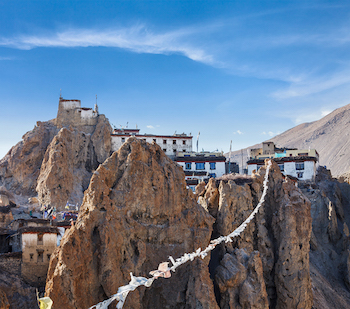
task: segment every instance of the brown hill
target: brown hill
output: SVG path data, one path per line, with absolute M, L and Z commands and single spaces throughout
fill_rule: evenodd
M 313 148 L 317 150 L 320 156 L 320 164 L 331 170 L 333 176 L 339 176 L 350 169 L 350 161 L 347 156 L 350 152 L 350 142 L 349 138 L 350 130 L 350 104 L 337 109 L 320 120 L 308 123 L 304 123 L 292 128 L 277 136 L 269 140 L 274 142 L 279 147 L 287 147 L 303 149 Z M 231 156 L 232 160 L 237 162 L 241 165 L 243 154 L 243 167 L 248 158 L 248 149 L 260 146 L 257 144 L 242 150 L 232 152 Z
M 4 158 L 0 159 L 0 187 L 13 194 L 16 204 L 26 205 L 28 198 L 37 197 L 41 205 L 49 205 L 62 211 L 67 201 L 73 204 L 82 202 L 84 190 L 88 187 L 93 171 L 108 158 L 111 152 L 111 135 L 112 129 L 107 118 L 103 115 L 91 109 L 83 109 L 78 106 L 64 107 L 64 104 L 75 103 L 80 105 L 80 101 L 60 98 L 57 118 L 46 122 L 38 121 L 34 129 L 28 132 L 23 136 L 23 140 L 10 149 Z M 92 117 L 88 119 L 81 116 L 81 111 L 91 111 Z

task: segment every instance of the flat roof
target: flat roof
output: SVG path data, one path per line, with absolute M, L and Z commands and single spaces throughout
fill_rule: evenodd
M 150 137 L 175 139 L 192 139 L 193 137 L 194 136 L 183 135 L 185 136 L 171 135 L 161 135 L 143 134 L 120 134 L 112 133 L 111 136 L 129 137 L 141 137 L 145 138 Z
M 296 156 L 292 157 L 286 157 L 270 158 L 273 160 L 277 163 L 293 162 L 297 162 L 312 161 L 316 162 L 319 160 L 315 157 L 307 156 Z M 263 164 L 265 163 L 265 159 L 252 159 L 247 161 L 247 164 Z
M 175 162 L 196 162 L 200 163 L 207 162 L 226 162 L 226 157 L 224 156 L 212 156 L 214 157 L 206 156 L 191 156 L 185 157 L 187 156 L 183 156 L 179 157 L 177 155 L 174 159 Z

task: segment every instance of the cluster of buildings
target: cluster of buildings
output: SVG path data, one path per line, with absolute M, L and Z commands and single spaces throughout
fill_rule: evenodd
M 187 184 L 192 189 L 201 181 L 205 181 L 211 177 L 219 177 L 230 172 L 239 173 L 238 163 L 228 161 L 222 152 L 192 152 L 192 145 L 193 135 L 182 134 L 164 135 L 141 134 L 137 126 L 135 129 L 125 128 L 115 129 L 111 135 L 112 152 L 118 150 L 128 138 L 133 136 L 146 142 L 158 144 L 165 153 L 169 157 L 183 167 Z M 314 178 L 318 166 L 319 156 L 315 149 L 301 150 L 293 148 L 279 148 L 275 146 L 273 142 L 263 142 L 262 148 L 250 149 L 250 157 L 247 163 L 247 167 L 246 172 L 250 175 L 264 165 L 264 160 L 270 158 L 277 162 L 283 174 L 301 180 L 310 180 Z M 57 117 L 62 122 L 61 125 L 79 124 L 90 125 L 95 124 L 98 114 L 99 116 L 97 103 L 94 109 L 88 108 L 82 108 L 80 100 L 66 100 L 60 97 L 59 104 L 59 111 Z
M 35 286 L 42 286 L 45 282 L 51 256 L 65 232 L 76 218 L 77 211 L 71 211 L 67 203 L 68 210 L 61 216 L 47 216 L 43 219 L 36 218 L 26 219 L 14 219 L 11 210 L 12 205 L 6 196 L 0 194 L 0 266 L 20 276 L 28 282 Z M 111 135 L 112 151 L 118 150 L 128 138 L 132 136 L 150 143 L 155 143 L 159 145 L 166 155 L 183 168 L 188 187 L 194 190 L 199 182 L 206 181 L 212 177 L 216 178 L 231 173 L 239 173 L 238 164 L 227 159 L 222 152 L 192 152 L 192 142 L 193 136 L 185 134 L 161 135 L 141 134 L 139 129 L 120 128 L 122 129 L 115 129 Z M 310 180 L 314 179 L 319 160 L 319 155 L 315 149 L 301 150 L 293 148 L 277 148 L 273 142 L 263 142 L 261 148 L 250 149 L 250 157 L 247 163 L 247 172 L 249 176 L 265 164 L 265 159 L 273 159 L 278 165 L 283 174 L 296 180 Z M 95 125 L 99 116 L 97 104 L 94 109 L 88 108 L 82 108 L 80 100 L 66 100 L 60 97 L 57 121 L 62 125 L 72 125 L 77 124 L 85 126 Z
M 14 205 L 10 205 L 9 201 L 6 195 L 0 194 L 0 264 L 0 269 L 2 268 L 9 272 L 18 276 L 33 286 L 39 287 L 45 285 L 47 273 L 51 256 L 53 252 L 59 244 L 66 230 L 71 227 L 71 221 L 61 221 L 37 218 L 23 219 L 14 219 L 11 209 Z
M 258 171 L 260 167 L 264 165 L 265 159 L 272 159 L 279 165 L 282 174 L 293 177 L 299 180 L 313 180 L 315 176 L 317 168 L 319 164 L 319 155 L 315 149 L 302 149 L 302 150 L 294 148 L 277 148 L 273 142 L 262 142 L 262 148 L 250 149 L 250 158 L 247 162 L 248 175 L 251 175 L 254 170 Z

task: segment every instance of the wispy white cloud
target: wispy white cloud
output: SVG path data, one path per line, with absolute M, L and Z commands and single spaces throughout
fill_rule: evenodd
M 233 134 L 236 134 L 240 135 L 244 134 L 242 131 L 238 130 L 236 131 L 234 131 Z
M 103 30 L 91 30 L 81 29 L 69 30 L 55 33 L 51 35 L 34 35 L 20 36 L 13 38 L 0 38 L 0 46 L 5 46 L 20 49 L 31 49 L 41 47 L 60 47 L 64 48 L 81 47 L 114 47 L 128 50 L 138 53 L 167 54 L 181 54 L 195 61 L 211 64 L 215 62 L 213 56 L 209 54 L 202 48 L 198 47 L 191 43 L 191 36 L 197 31 L 202 31 L 189 28 L 182 29 L 160 33 L 155 33 L 149 30 L 145 26 L 141 25 L 128 28 L 111 29 Z
M 149 129 L 154 129 L 155 127 L 151 125 L 150 125 L 145 126 Z
M 317 93 L 350 83 L 350 68 L 338 72 L 331 75 L 324 76 L 319 78 L 310 77 L 292 82 L 288 88 L 272 93 L 272 96 L 277 99 L 286 99 L 305 96 Z
M 0 61 L 10 60 L 14 60 L 14 58 L 12 57 L 4 57 L 0 56 Z

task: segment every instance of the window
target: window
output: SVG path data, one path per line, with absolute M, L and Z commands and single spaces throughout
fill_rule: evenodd
M 214 162 L 210 162 L 210 168 L 211 170 L 215 170 L 216 168 L 216 163 Z
M 43 252 L 39 251 L 38 250 L 37 262 L 43 262 Z
M 190 157 L 190 155 L 186 155 L 188 154 L 184 155 L 184 157 Z
M 173 152 L 176 153 L 176 149 L 173 149 Z
M 183 152 L 186 152 L 186 149 L 183 149 Z
M 156 139 L 154 139 L 153 140 L 156 144 Z
M 303 172 L 297 172 L 297 178 L 303 178 Z
M 285 171 L 284 170 L 284 164 L 278 164 L 279 167 L 281 172 Z
M 183 140 L 183 145 L 186 145 L 186 140 Z
M 209 176 L 211 178 L 216 178 L 216 173 L 210 173 Z
M 192 163 L 190 162 L 186 163 L 185 164 L 185 169 L 187 170 L 191 170 L 192 166 Z
M 144 139 L 142 140 L 146 142 L 146 139 Z
M 204 170 L 205 168 L 205 163 L 203 162 L 199 162 L 201 163 L 196 163 L 196 170 Z
M 37 245 L 43 245 L 43 235 L 44 234 L 41 233 L 37 234 Z
M 176 145 L 176 140 L 173 140 L 173 144 Z
M 167 142 L 164 138 L 163 140 L 163 144 L 167 144 Z
M 168 150 L 164 149 L 162 150 L 165 152 Z
M 47 254 L 47 260 L 50 261 L 51 254 Z
M 122 143 L 126 142 L 125 141 L 125 138 L 123 138 L 125 137 L 121 138 Z
M 296 170 L 304 170 L 304 162 L 300 163 L 297 163 L 295 164 L 296 168 Z
M 32 252 L 30 255 L 30 261 L 33 261 L 33 258 L 34 254 Z

